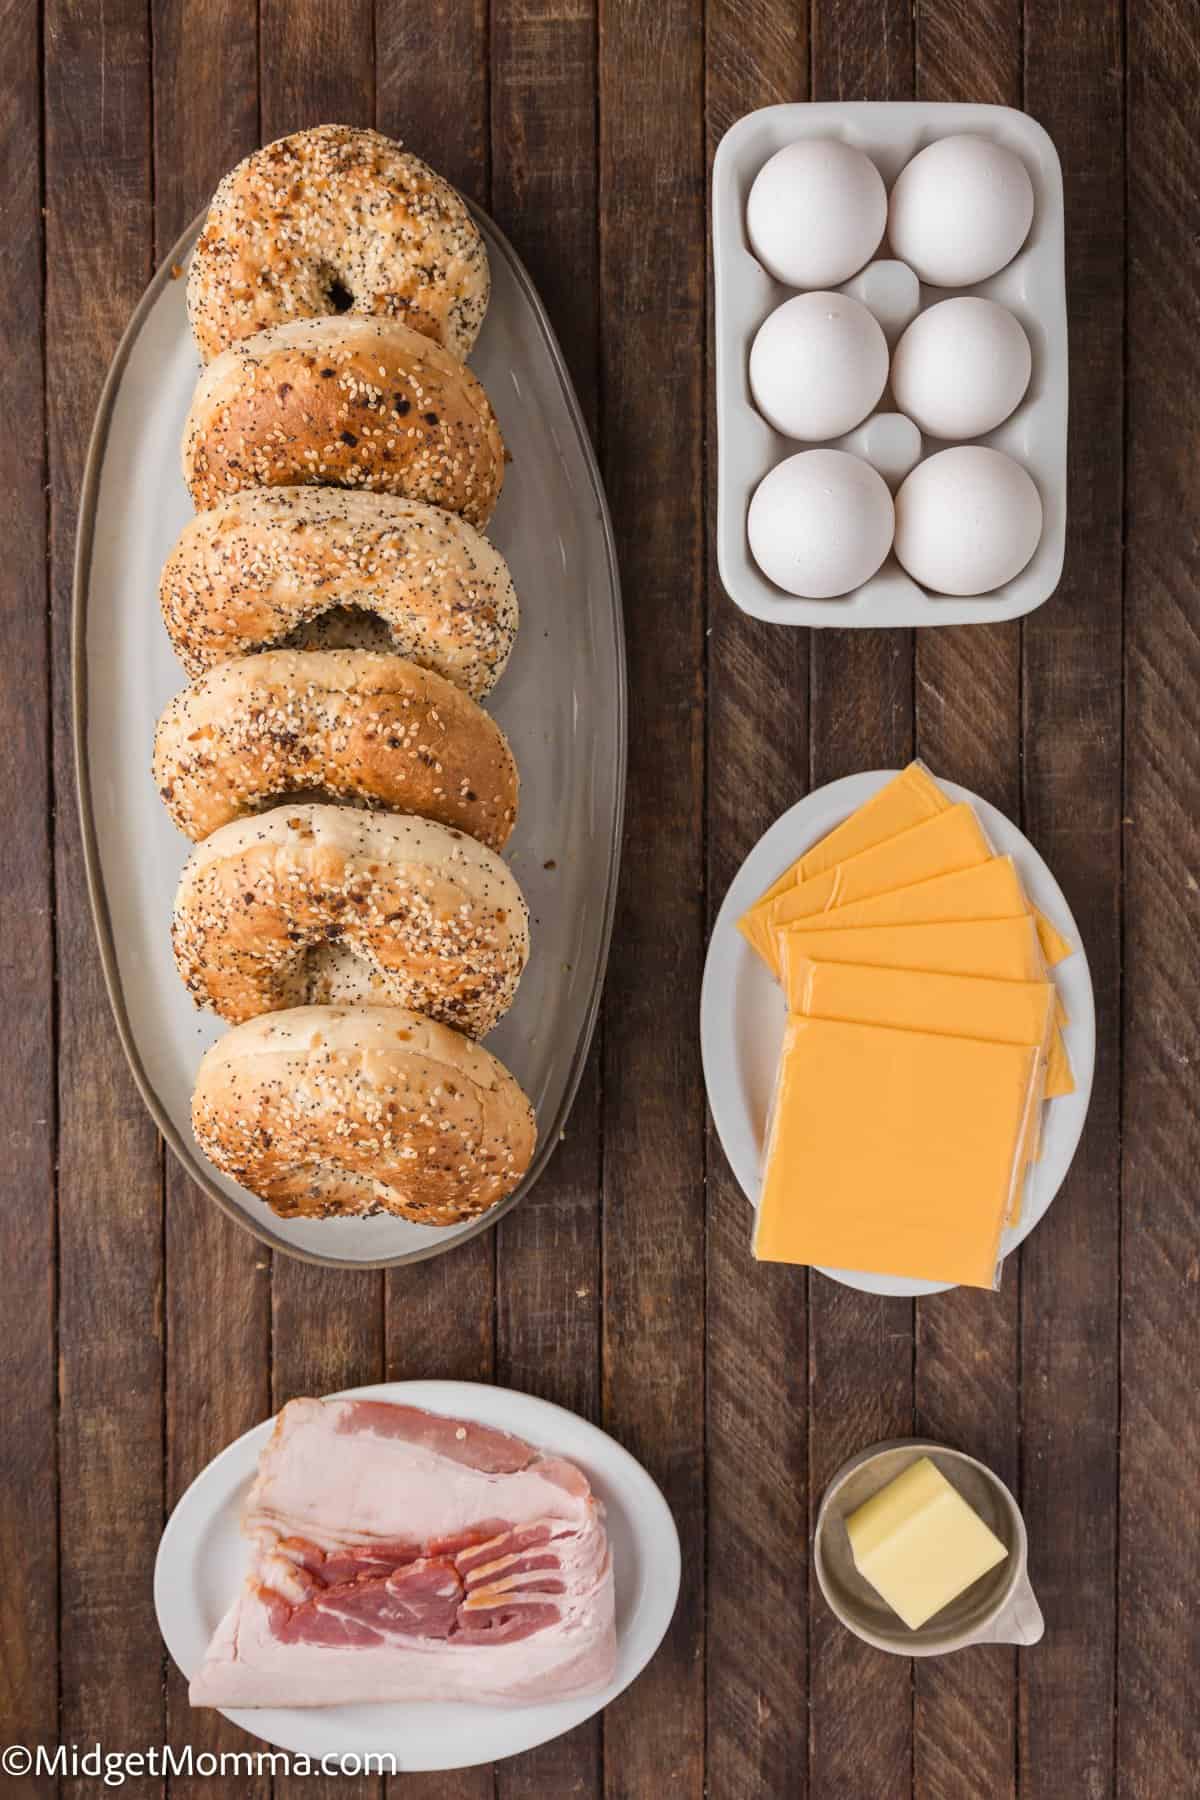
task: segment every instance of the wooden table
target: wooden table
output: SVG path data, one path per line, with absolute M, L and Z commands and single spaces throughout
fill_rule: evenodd
M 149 1575 L 165 1512 L 208 1457 L 287 1397 L 391 1376 L 484 1378 L 545 1394 L 600 1421 L 652 1469 L 675 1508 L 687 1566 L 675 1625 L 652 1667 L 602 1720 L 495 1770 L 393 1781 L 410 1796 L 749 1796 L 1182 1799 L 1200 1792 L 1200 1256 L 1196 1208 L 1200 690 L 1200 17 L 1182 0 L 927 0 L 673 0 L 155 0 L 11 0 L 0 11 L 3 44 L 0 455 L 5 530 L 2 707 L 5 1072 L 0 1478 L 0 1715 L 6 1740 L 244 1748 L 248 1740 L 213 1716 L 193 1716 L 155 1628 Z M 189 1187 L 157 1141 L 121 1058 L 99 972 L 82 873 L 69 730 L 69 603 L 77 489 L 96 398 L 110 354 L 152 269 L 227 166 L 259 142 L 327 118 L 376 125 L 403 138 L 492 211 L 529 263 L 555 321 L 599 447 L 621 550 L 629 637 L 632 729 L 624 878 L 602 1027 L 566 1140 L 538 1191 L 492 1233 L 441 1259 L 387 1275 L 330 1273 L 270 1255 Z M 1066 170 L 1072 348 L 1071 494 L 1066 574 L 1056 598 L 1022 625 L 895 634 L 777 631 L 744 619 L 722 594 L 706 535 L 716 465 L 709 378 L 706 199 L 709 157 L 725 129 L 748 108 L 798 98 L 913 96 L 1025 105 L 1053 132 Z M 913 1306 L 749 1261 L 747 1209 L 705 1120 L 696 1003 L 707 927 L 738 863 L 767 824 L 811 786 L 917 753 L 1017 817 L 1056 871 L 1081 924 L 1096 984 L 1102 1044 L 1088 1130 L 1063 1194 L 995 1295 L 961 1292 Z M 805 1546 L 816 1498 L 839 1461 L 868 1442 L 917 1429 L 982 1456 L 1021 1492 L 1048 1635 L 1032 1653 L 994 1648 L 917 1666 L 867 1651 L 833 1622 L 816 1591 Z M 279 1795 L 353 1792 L 357 1784 L 277 1780 Z

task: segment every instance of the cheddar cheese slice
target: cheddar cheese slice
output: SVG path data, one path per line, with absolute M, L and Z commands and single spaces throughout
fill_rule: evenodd
M 989 1288 L 995 1286 L 1002 1229 L 1011 1207 L 1030 1112 L 1037 1102 L 1038 1050 L 1027 1047 L 795 1016 L 787 1025 L 774 1103 L 753 1249 L 757 1259 L 827 1266 Z
M 771 903 L 766 916 L 774 950 L 774 932 L 788 924 L 987 862 L 993 853 L 971 807 L 962 803 L 810 879 L 799 882 Z
M 1052 967 L 1073 949 L 1036 910 L 1030 908 L 1012 857 L 998 857 L 906 888 L 896 889 L 807 918 L 804 922 L 812 928 L 845 928 L 862 925 L 908 924 L 1010 917 L 1032 909 L 1045 960 Z M 1055 1006 L 1059 1024 L 1068 1022 L 1060 997 L 1056 995 Z
M 929 971 L 949 975 L 976 975 L 1004 981 L 1043 982 L 1047 974 L 1033 917 L 1025 915 L 1008 918 L 831 929 L 804 923 L 783 928 L 779 934 L 785 992 L 790 1013 L 800 1013 L 805 960 Z M 1054 1098 L 1074 1091 L 1074 1082 L 1061 1033 L 1056 1029 L 1051 1037 L 1046 1078 L 1046 1097 Z
M 802 959 L 793 970 L 792 991 L 797 1012 L 802 1015 L 1034 1047 L 1040 1052 L 1041 1089 L 1044 1094 L 1047 1056 L 1054 1025 L 1054 989 L 1052 981 L 1026 982 Z M 1034 1163 L 1040 1154 L 1040 1105 L 1032 1112 L 1023 1151 L 1024 1163 Z M 1021 1187 L 1018 1183 L 1010 1224 L 1019 1219 Z
M 814 879 L 952 809 L 954 804 L 923 765 L 914 761 L 853 814 L 788 867 L 738 922 L 739 930 L 759 955 L 777 972 L 769 916 L 772 903 L 798 885 Z M 1034 913 L 1046 960 L 1052 968 L 1072 953 L 1073 946 L 1036 907 Z M 949 870 L 944 869 L 908 879 L 924 881 Z M 848 896 L 827 903 L 842 905 Z
M 840 929 L 871 925 L 883 926 L 1014 917 L 1030 909 L 1012 857 L 1002 856 L 903 887 L 859 899 L 804 919 L 806 929 Z
M 1053 1026 L 1053 984 L 1048 981 L 1024 981 L 822 961 L 818 955 L 792 958 L 790 990 L 796 1012 L 808 1016 L 1031 1046 L 1047 1053 Z
M 765 960 L 769 942 L 757 915 L 790 886 L 813 877 L 948 808 L 950 803 L 921 763 L 912 762 L 851 815 L 788 867 L 739 922 L 740 931 Z

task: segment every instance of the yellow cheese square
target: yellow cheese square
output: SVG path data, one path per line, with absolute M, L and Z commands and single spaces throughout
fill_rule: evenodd
M 770 904 L 766 920 L 772 936 L 782 927 L 829 911 L 986 862 L 993 853 L 971 807 L 960 804 L 812 878 L 797 883 Z M 777 973 L 777 957 L 772 960 Z
M 1004 918 L 1032 911 L 1044 958 L 1053 967 L 1073 949 L 1028 902 L 1012 857 L 992 858 L 913 885 L 884 891 L 810 916 L 798 914 L 794 921 L 812 929 L 846 929 L 856 926 L 967 921 Z M 790 896 L 767 913 L 774 951 L 778 916 L 783 906 L 791 910 Z M 1066 1023 L 1066 1013 L 1056 992 L 1055 1006 L 1059 1024 Z M 944 813 L 938 823 L 950 816 Z
M 1054 986 L 1050 981 L 1026 982 L 819 961 L 804 958 L 795 967 L 791 985 L 795 1011 L 807 1016 L 1030 1046 L 1039 1049 L 1042 1093 L 1045 1084 L 1046 1058 L 1054 1026 Z M 1026 1165 L 1037 1160 L 1040 1150 L 1040 1096 L 1031 1115 L 1021 1158 Z M 1022 1182 L 1017 1184 L 1009 1224 L 1019 1220 Z
M 806 926 L 815 929 L 843 929 L 869 925 L 898 925 L 1013 917 L 1030 910 L 1021 880 L 1011 856 L 998 856 L 958 870 L 845 903 L 805 919 Z
M 1001 1235 L 1021 1168 L 1021 1150 L 1038 1090 L 1038 1050 L 1031 1048 L 794 1016 L 785 1028 L 753 1248 L 757 1259 L 821 1265 L 990 1288 L 995 1285 Z
M 987 1038 L 1000 1042 L 1045 1046 L 1053 1021 L 1054 986 L 1050 981 L 1001 980 L 983 976 L 938 973 L 926 970 L 823 961 L 817 944 L 812 957 L 794 956 L 790 964 L 790 991 L 797 1011 L 813 1016 L 928 1031 L 944 1035 Z
M 790 1013 L 799 1012 L 797 973 L 805 959 L 924 970 L 942 974 L 979 975 L 1001 980 L 1042 982 L 1047 974 L 1035 923 L 1029 915 L 1010 918 L 856 927 L 846 929 L 814 928 L 807 922 L 784 928 L 779 934 L 785 993 Z M 1074 1082 L 1061 1033 L 1056 1030 L 1051 1037 L 1045 1093 L 1050 1099 L 1074 1091 Z
M 923 765 L 915 761 L 890 781 L 841 824 L 794 862 L 738 921 L 739 930 L 764 961 L 777 972 L 769 922 L 770 904 L 796 885 L 811 879 L 951 809 L 954 804 Z M 1046 959 L 1052 967 L 1072 953 L 1073 947 L 1037 909 L 1033 909 Z
M 911 1631 L 917 1630 L 986 1573 L 1009 1556 L 1005 1546 L 927 1456 L 919 1459 L 847 1517 L 846 1527 L 856 1569 Z
M 950 803 L 924 767 L 915 761 L 904 769 L 831 832 L 789 866 L 739 922 L 740 931 L 765 960 L 770 946 L 764 919 L 758 916 L 776 897 L 800 880 L 807 880 L 949 807 Z

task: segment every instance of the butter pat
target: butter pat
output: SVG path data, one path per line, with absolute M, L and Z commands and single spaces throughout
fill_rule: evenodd
M 927 1456 L 916 1461 L 845 1520 L 853 1558 L 859 1573 L 912 1631 L 917 1630 L 988 1571 L 1006 1559 L 1008 1551 Z

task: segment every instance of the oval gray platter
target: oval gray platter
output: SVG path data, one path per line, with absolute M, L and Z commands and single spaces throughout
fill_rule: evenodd
M 175 970 L 168 934 L 174 889 L 189 846 L 173 828 L 149 772 L 154 729 L 161 708 L 185 682 L 159 617 L 157 586 L 161 563 L 192 511 L 178 464 L 182 429 L 200 364 L 186 324 L 184 269 L 201 221 L 196 220 L 168 255 L 139 304 L 117 351 L 100 400 L 84 477 L 76 551 L 73 612 L 74 737 L 86 872 L 109 997 L 134 1078 L 160 1131 L 195 1184 L 271 1248 L 330 1266 L 385 1267 L 431 1257 L 490 1227 L 537 1182 L 565 1129 L 596 1020 L 613 920 L 622 826 L 626 747 L 625 663 L 619 580 L 611 527 L 597 465 L 559 347 L 528 274 L 495 224 L 476 210 L 492 261 L 492 305 L 471 362 L 493 401 L 512 458 L 500 504 L 487 530 L 511 566 L 522 607 L 521 631 L 509 667 L 487 704 L 511 739 L 522 775 L 521 816 L 506 854 L 530 904 L 534 947 L 514 1007 L 487 1043 L 520 1079 L 535 1105 L 540 1139 L 533 1164 L 515 1195 L 469 1224 L 440 1231 L 396 1218 L 285 1221 L 209 1165 L 191 1137 L 190 1094 L 200 1057 L 225 1027 L 194 1007 Z

